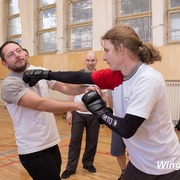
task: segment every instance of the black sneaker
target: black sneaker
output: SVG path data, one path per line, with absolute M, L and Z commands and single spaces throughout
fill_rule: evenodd
M 71 171 L 66 170 L 62 173 L 61 178 L 66 179 L 70 177 L 72 175 L 76 173 Z
M 82 167 L 92 173 L 95 173 L 96 172 L 96 168 L 92 165 L 88 166 L 84 166 Z

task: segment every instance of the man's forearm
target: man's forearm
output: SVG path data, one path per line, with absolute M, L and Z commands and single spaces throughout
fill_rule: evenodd
M 56 82 L 52 88 L 52 90 L 58 91 L 64 94 L 73 96 L 81 94 L 86 92 L 86 90 L 89 86 L 88 85 L 78 84 L 79 85 L 75 84 L 69 84 L 60 82 Z
M 94 84 L 94 83 L 91 76 L 92 74 L 93 73 L 89 73 L 77 71 L 67 71 L 65 72 L 61 71 L 53 72 L 49 70 L 35 69 L 33 70 L 28 70 L 24 73 L 23 77 L 23 81 L 31 87 L 35 85 L 38 81 L 42 79 L 49 80 L 54 80 L 66 83 L 75 84 Z
M 70 71 L 64 72 L 62 71 L 52 72 L 53 71 L 49 72 L 48 79 L 51 80 L 56 80 L 62 82 L 76 84 L 94 84 L 94 82 L 93 82 L 91 77 L 92 73 L 89 73 L 77 71 Z

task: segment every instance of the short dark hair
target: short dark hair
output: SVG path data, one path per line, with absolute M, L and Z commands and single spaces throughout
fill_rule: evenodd
M 23 51 L 25 51 L 28 55 L 29 57 L 29 53 L 27 49 L 23 48 L 22 47 Z
M 21 48 L 23 49 L 20 44 L 14 41 L 6 41 L 0 48 L 0 59 L 1 57 L 2 61 L 5 61 L 4 55 L 2 51 L 4 47 L 8 44 L 12 43 L 16 44 Z

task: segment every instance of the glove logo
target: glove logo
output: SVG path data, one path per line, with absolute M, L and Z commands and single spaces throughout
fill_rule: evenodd
M 104 113 L 101 117 L 103 120 L 104 121 L 110 125 L 116 128 L 117 126 L 117 120 L 114 119 L 105 114 Z
M 117 127 L 117 120 L 114 120 L 112 126 Z

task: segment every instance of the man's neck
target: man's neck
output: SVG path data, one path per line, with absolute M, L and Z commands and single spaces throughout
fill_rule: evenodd
M 96 71 L 96 69 L 90 70 L 88 68 L 84 68 L 85 72 L 92 72 Z

